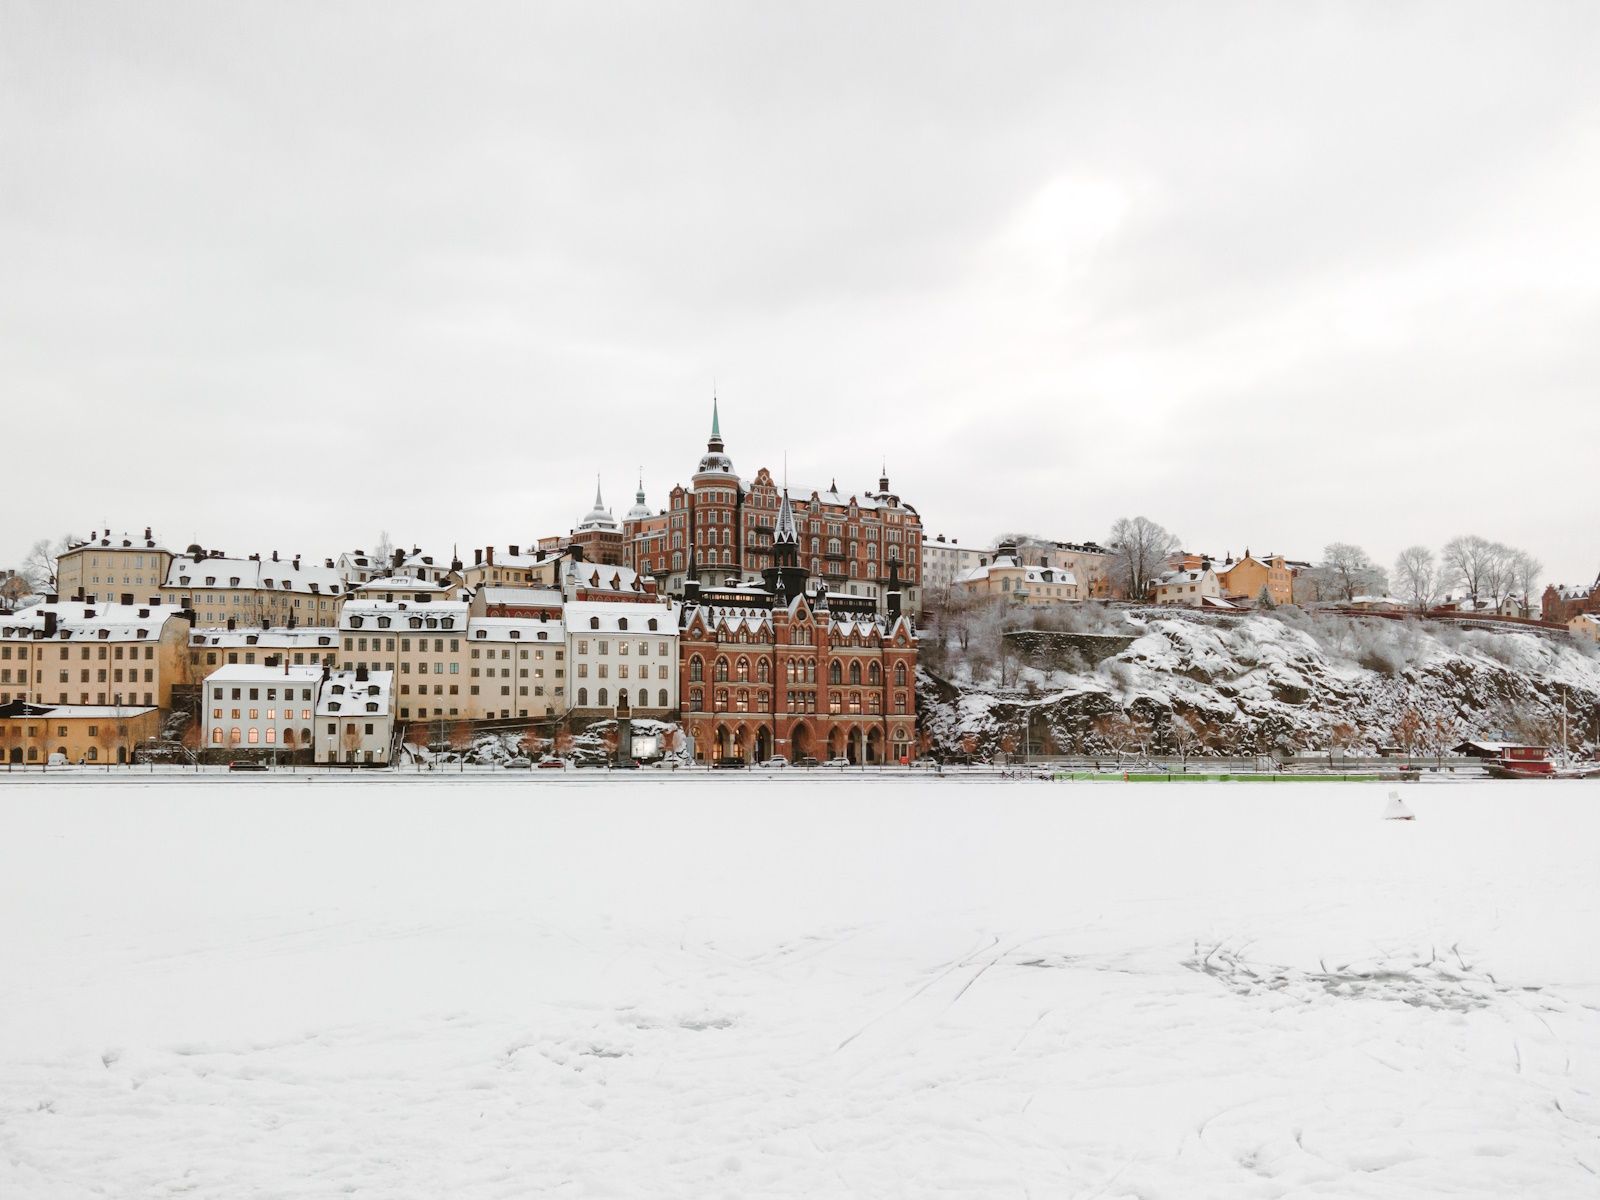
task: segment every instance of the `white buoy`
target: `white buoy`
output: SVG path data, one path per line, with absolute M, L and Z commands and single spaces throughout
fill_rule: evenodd
M 1414 815 L 1401 798 L 1397 791 L 1390 791 L 1381 819 L 1390 820 L 1415 820 Z

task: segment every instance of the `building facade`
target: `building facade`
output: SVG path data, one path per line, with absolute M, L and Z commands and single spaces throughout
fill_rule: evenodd
M 394 728 L 392 678 L 390 672 L 358 670 L 325 672 L 320 682 L 317 698 L 313 743 L 314 760 L 319 763 L 373 766 L 389 765 L 392 756 Z
M 190 678 L 201 681 L 221 666 L 240 664 L 255 665 L 265 663 L 268 658 L 298 666 L 336 666 L 338 656 L 339 631 L 323 627 L 273 627 L 263 629 L 248 627 L 196 628 L 189 633 Z
M 202 695 L 202 747 L 216 754 L 254 754 L 309 758 L 313 751 L 313 732 L 317 694 L 324 672 L 322 667 L 236 664 L 221 667 L 205 678 Z
M 715 405 L 711 437 L 689 485 L 673 487 L 665 515 L 624 521 L 628 565 L 659 579 L 664 592 L 682 596 L 690 580 L 702 588 L 725 587 L 729 580 L 751 579 L 774 566 L 774 535 L 781 494 L 789 496 L 796 527 L 800 563 L 833 592 L 872 599 L 878 612 L 885 611 L 890 562 L 897 562 L 902 604 L 908 613 L 919 612 L 922 599 L 922 528 L 919 513 L 892 491 L 885 473 L 876 491 L 844 494 L 833 481 L 828 488 L 781 488 L 768 469 L 760 468 L 749 482 L 738 476 L 720 433 L 720 417 Z
M 679 689 L 679 616 L 676 604 L 659 600 L 643 603 L 600 600 L 575 600 L 566 605 L 568 662 L 571 673 L 571 706 L 575 716 L 610 716 L 625 691 L 634 716 L 666 717 L 677 713 Z
M 1216 572 L 1219 585 L 1226 599 L 1257 602 L 1264 587 L 1273 605 L 1287 605 L 1293 602 L 1294 571 L 1282 555 L 1270 554 L 1260 558 L 1254 557 L 1247 548 L 1244 556 L 1238 560 L 1228 559 Z
M 152 530 L 146 526 L 141 537 L 113 536 L 108 532 L 96 532 L 84 541 L 72 545 L 58 557 L 56 572 L 58 597 L 70 599 L 147 604 L 158 602 L 173 555 L 153 537 Z
M 700 761 L 828 758 L 866 764 L 900 760 L 914 754 L 916 635 L 910 618 L 901 612 L 893 569 L 886 581 L 886 611 L 880 613 L 873 598 L 812 588 L 804 562 L 798 513 L 784 495 L 773 521 L 772 565 L 763 570 L 760 586 L 703 587 L 689 580 L 680 619 L 681 719 Z
M 170 708 L 173 685 L 189 683 L 189 621 L 179 608 L 161 605 L 129 605 L 58 601 L 37 605 L 0 617 L 0 704 L 15 700 L 62 706 L 112 706 Z
M 197 626 L 217 626 L 232 621 L 238 626 L 337 626 L 347 587 L 332 559 L 313 565 L 296 556 L 281 559 L 275 551 L 268 557 L 231 558 L 193 546 L 183 555 L 172 559 L 161 593 L 163 602 L 193 610 Z
M 48 764 L 54 756 L 73 764 L 128 764 L 140 743 L 158 737 L 161 731 L 161 711 L 151 706 L 116 706 L 38 705 L 16 700 L 0 704 L 0 760 L 12 765 Z
M 1548 585 L 1543 594 L 1541 604 L 1541 614 L 1544 621 L 1557 624 L 1566 624 L 1575 616 L 1586 613 L 1600 614 L 1600 575 L 1590 585 L 1570 586 L 1563 584 Z

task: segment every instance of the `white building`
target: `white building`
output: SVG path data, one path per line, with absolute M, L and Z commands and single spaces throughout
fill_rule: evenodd
M 234 752 L 251 751 L 290 755 L 313 748 L 313 724 L 318 688 L 323 676 L 323 667 L 236 664 L 221 667 L 206 678 L 203 695 L 203 745 L 206 750 Z
M 678 710 L 678 611 L 675 602 L 631 602 L 571 601 L 565 607 L 568 669 L 567 694 L 572 709 L 609 713 L 616 707 L 620 692 L 626 689 L 634 715 L 663 716 Z
M 922 541 L 923 588 L 926 594 L 935 605 L 948 597 L 954 584 L 974 569 L 994 558 L 995 551 L 975 546 L 963 546 L 941 534 L 931 539 L 924 537 Z
M 389 671 L 368 672 L 364 667 L 353 671 L 332 671 L 321 679 L 317 702 L 314 741 L 316 763 L 387 765 L 391 760 L 394 727 L 393 676 Z
M 1223 599 L 1220 583 L 1213 569 L 1208 565 L 1199 568 L 1172 571 L 1158 578 L 1153 585 L 1154 600 L 1156 604 L 1229 609 L 1233 607 Z
M 1590 613 L 1583 613 L 1573 616 L 1567 623 L 1568 630 L 1575 637 L 1592 642 L 1600 643 L 1600 617 Z
M 197 628 L 191 631 L 189 640 L 191 671 L 193 679 L 202 679 L 223 665 L 264 663 L 269 657 L 297 666 L 337 665 L 338 631 L 327 627 L 317 626 L 225 627 L 219 628 Z

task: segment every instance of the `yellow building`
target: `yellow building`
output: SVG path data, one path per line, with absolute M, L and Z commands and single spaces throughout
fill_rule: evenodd
M 467 587 L 475 591 L 487 586 L 539 588 L 559 587 L 566 555 L 560 551 L 537 550 L 526 554 L 520 545 L 511 545 L 506 552 L 497 553 L 493 546 L 474 550 L 474 564 L 463 567 L 462 576 Z
M 128 763 L 139 744 L 160 734 L 162 714 L 154 707 L 43 705 L 14 701 L 0 705 L 0 760 L 12 765 L 47 764 L 58 758 L 68 763 Z
M 952 597 L 973 599 L 996 598 L 1031 607 L 1044 607 L 1083 600 L 1083 592 L 1076 577 L 1071 571 L 1046 565 L 1028 566 L 1020 561 L 1010 543 L 1002 545 L 992 559 L 984 559 L 957 577 L 951 588 Z
M 240 626 L 308 625 L 330 627 L 337 626 L 346 588 L 338 570 L 330 560 L 314 565 L 304 562 L 297 556 L 280 558 L 275 551 L 270 557 L 228 558 L 216 553 L 207 554 L 198 548 L 172 561 L 161 591 L 163 602 L 193 609 L 197 626 L 207 627 L 224 625 L 231 620 Z
M 91 534 L 90 538 L 69 547 L 58 559 L 56 593 L 63 598 L 111 602 L 156 603 L 174 555 L 153 538 L 151 529 L 146 527 L 141 537 L 113 536 L 108 532 Z
M 1282 555 L 1271 554 L 1259 559 L 1251 555 L 1248 549 L 1240 560 L 1230 560 L 1215 570 L 1224 598 L 1257 601 L 1264 586 L 1274 605 L 1292 604 L 1294 573 Z
M 1573 616 L 1567 623 L 1567 627 L 1573 636 L 1592 642 L 1600 643 L 1600 616 L 1590 613 L 1583 613 Z
M 285 627 L 276 626 L 267 628 L 241 627 L 232 628 L 198 628 L 191 631 L 189 639 L 190 678 L 201 681 L 221 666 L 264 664 L 269 657 L 298 666 L 337 666 L 339 639 L 338 630 L 314 626 Z
M 59 602 L 43 604 L 0 617 L 0 704 L 17 699 L 39 704 L 86 706 L 120 705 L 170 708 L 172 686 L 192 682 L 188 649 L 189 623 L 177 607 Z

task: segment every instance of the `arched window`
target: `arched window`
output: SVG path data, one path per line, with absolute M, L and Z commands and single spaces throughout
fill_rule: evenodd
M 657 618 L 649 618 L 647 624 L 648 631 L 658 631 L 658 622 Z
M 689 666 L 690 670 L 689 676 L 692 681 L 702 681 L 704 678 L 704 666 L 703 661 L 699 655 L 695 655 L 691 657 Z
M 212 729 L 211 743 L 215 745 L 221 745 L 223 742 L 223 731 L 219 726 Z
M 609 699 L 608 689 L 604 688 L 599 688 L 597 695 L 597 703 L 599 707 L 607 707 Z
M 733 560 L 731 551 L 724 549 L 722 559 L 724 565 L 732 565 Z
M 588 703 L 588 694 L 586 688 L 579 688 L 577 700 L 579 708 L 586 707 Z
M 862 681 L 861 665 L 859 661 L 851 661 L 849 671 L 849 682 L 853 685 L 860 685 Z
M 765 690 L 760 690 L 757 695 L 757 704 L 758 710 L 765 711 L 769 706 L 769 693 Z
M 816 680 L 816 659 L 808 659 L 806 665 L 806 682 L 815 684 Z
M 719 656 L 715 664 L 715 681 L 722 682 L 729 680 L 729 666 L 728 659 L 723 656 Z
M 868 677 L 868 683 L 873 686 L 878 686 L 881 682 L 881 675 L 878 663 L 875 661 L 869 664 Z
M 758 661 L 757 668 L 757 680 L 760 684 L 769 682 L 769 669 L 767 660 L 764 658 Z
M 590 617 L 590 626 L 591 630 L 598 630 L 600 626 L 600 622 L 598 617 Z
M 242 729 L 235 727 L 230 732 L 230 744 L 235 745 L 241 744 L 242 740 Z
M 639 688 L 637 696 L 637 706 L 641 708 L 648 707 L 648 693 L 646 688 Z
M 905 687 L 907 680 L 907 674 L 906 665 L 902 662 L 896 664 L 894 681 L 897 687 Z
M 745 712 L 749 711 L 750 694 L 748 689 L 739 689 L 736 695 L 737 707 L 737 711 L 741 712 Z
M 744 657 L 740 657 L 737 661 L 736 668 L 736 676 L 739 682 L 747 682 L 750 677 L 749 663 L 748 659 Z
M 669 695 L 667 689 L 663 688 L 658 690 L 658 707 L 665 709 L 669 706 Z
M 829 683 L 836 685 L 842 683 L 842 668 L 840 662 L 836 660 L 830 664 L 829 673 Z
M 868 711 L 873 714 L 878 714 L 881 710 L 881 700 L 878 693 L 869 693 L 868 700 Z
M 728 707 L 728 693 L 727 689 L 720 688 L 715 690 L 714 701 L 716 709 L 720 711 L 726 711 Z

